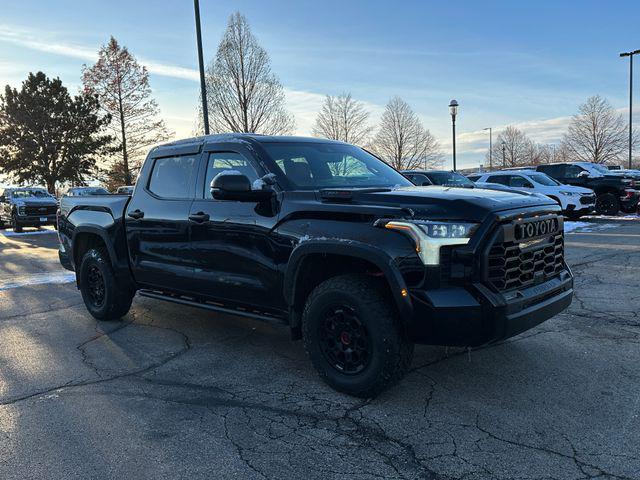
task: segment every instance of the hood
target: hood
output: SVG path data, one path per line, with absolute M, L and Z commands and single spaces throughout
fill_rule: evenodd
M 375 191 L 353 191 L 351 204 L 374 206 L 383 206 L 410 209 L 416 217 L 428 217 L 432 219 L 444 219 L 481 221 L 490 213 L 508 210 L 521 209 L 539 206 L 556 207 L 557 203 L 544 195 L 517 191 L 505 191 L 476 188 L 471 189 L 435 186 L 417 187 L 404 187 L 391 190 Z
M 56 199 L 51 197 L 47 198 L 27 197 L 21 198 L 12 199 L 12 202 L 17 205 L 20 204 L 32 206 L 46 206 L 57 205 Z
M 575 193 L 588 194 L 594 194 L 593 190 L 588 188 L 571 185 L 565 184 L 564 184 L 557 187 L 552 187 L 558 189 L 561 191 L 566 191 Z

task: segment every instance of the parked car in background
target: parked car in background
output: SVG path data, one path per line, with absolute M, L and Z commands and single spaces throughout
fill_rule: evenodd
M 118 187 L 114 193 L 114 194 L 121 195 L 127 195 L 131 196 L 133 193 L 135 187 L 133 186 L 122 186 Z
M 488 183 L 499 184 L 516 189 L 545 195 L 556 201 L 560 205 L 565 216 L 575 219 L 595 211 L 596 196 L 593 191 L 587 188 L 561 184 L 561 183 L 541 172 L 530 170 L 511 170 L 507 171 L 499 171 L 482 174 L 478 179 L 476 183 L 480 185 Z
M 423 183 L 418 183 L 417 180 L 421 180 L 423 176 L 433 185 L 451 187 L 474 188 L 475 186 L 473 182 L 463 175 L 455 171 L 435 170 L 405 170 L 400 172 L 416 185 L 423 185 Z
M 630 175 L 609 170 L 604 166 L 588 162 L 568 162 L 540 165 L 536 167 L 536 171 L 544 173 L 561 183 L 589 188 L 596 193 L 596 210 L 598 214 L 615 215 L 621 210 L 625 212 L 636 212 L 640 197 L 640 193 L 637 189 L 640 183 Z
M 9 225 L 13 228 L 15 232 L 21 232 L 24 227 L 40 227 L 46 225 L 51 225 L 56 226 L 57 201 L 55 197 L 48 193 L 47 189 L 36 187 L 18 187 L 14 188 L 7 188 L 0 192 L 0 228 Z
M 108 195 L 109 193 L 105 188 L 99 187 L 90 187 L 87 186 L 83 187 L 75 187 L 69 188 L 65 194 L 65 196 L 81 196 L 102 195 Z

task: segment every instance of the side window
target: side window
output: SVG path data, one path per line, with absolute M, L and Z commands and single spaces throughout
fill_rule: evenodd
M 150 176 L 148 187 L 149 191 L 161 197 L 180 199 L 191 198 L 192 187 L 196 177 L 197 156 L 176 156 L 156 159 Z
M 490 183 L 496 183 L 508 186 L 510 185 L 509 180 L 510 176 L 506 175 L 493 175 L 488 177 L 486 181 Z
M 533 185 L 525 178 L 519 175 L 513 175 L 510 180 L 510 184 L 508 184 L 512 187 L 525 188 L 533 188 Z
M 564 177 L 567 178 L 578 178 L 579 174 L 584 170 L 583 168 L 577 165 L 566 165 L 565 168 Z
M 252 163 L 241 154 L 234 152 L 215 152 L 209 154 L 204 187 L 204 194 L 205 198 L 212 198 L 210 190 L 210 184 L 214 177 L 220 173 L 227 170 L 235 170 L 247 176 L 252 183 L 260 177 Z

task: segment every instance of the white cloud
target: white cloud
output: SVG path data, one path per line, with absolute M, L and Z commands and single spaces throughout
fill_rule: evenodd
M 30 31 L 23 29 L 5 25 L 0 25 L 0 41 L 11 43 L 29 49 L 78 59 L 93 62 L 97 61 L 97 47 L 93 48 L 80 45 L 41 40 L 42 35 L 35 36 Z M 160 63 L 149 60 L 143 58 L 139 58 L 139 62 L 147 68 L 152 73 L 159 75 L 196 81 L 199 79 L 199 74 L 196 69 Z

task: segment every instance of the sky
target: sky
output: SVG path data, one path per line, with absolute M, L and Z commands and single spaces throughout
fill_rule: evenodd
M 325 95 L 349 92 L 368 107 L 373 130 L 390 97 L 397 95 L 408 102 L 439 141 L 445 153 L 444 167 L 451 167 L 451 119 L 447 108 L 453 97 L 461 104 L 456 122 L 458 167 L 472 167 L 484 162 L 490 139 L 485 127 L 493 127 L 494 140 L 506 125 L 516 125 L 537 142 L 557 143 L 578 106 L 592 95 L 601 94 L 623 113 L 628 112 L 629 60 L 619 58 L 619 52 L 640 49 L 640 2 L 636 1 L 455 1 L 408 1 L 200 0 L 205 62 L 210 63 L 230 16 L 235 10 L 245 14 L 258 41 L 269 53 L 273 69 L 285 89 L 288 109 L 296 116 L 296 134 L 309 135 Z M 51 77 L 60 77 L 72 93 L 79 90 L 82 64 L 92 64 L 98 50 L 112 35 L 150 69 L 151 86 L 165 122 L 177 138 L 190 137 L 195 129 L 199 88 L 193 5 L 192 0 L 55 0 L 2 0 L 0 20 L 0 85 L 19 87 L 29 72 L 41 70 Z M 634 96 L 640 100 L 639 78 L 635 79 Z

